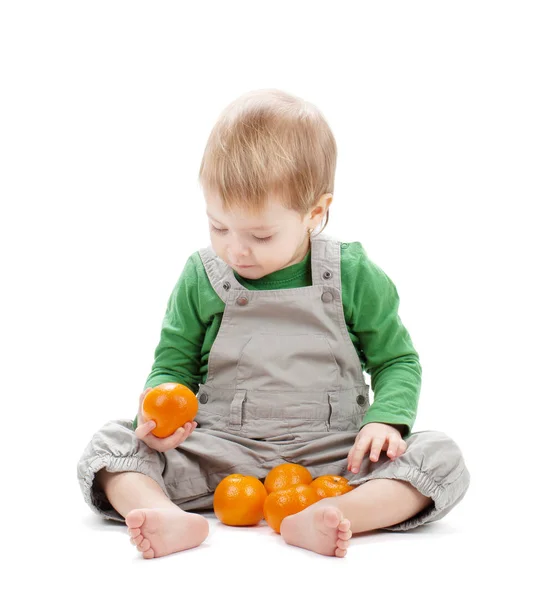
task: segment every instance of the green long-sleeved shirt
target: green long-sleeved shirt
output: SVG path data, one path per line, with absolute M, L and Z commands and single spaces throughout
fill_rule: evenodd
M 356 349 L 364 371 L 370 374 L 374 400 L 363 419 L 362 426 L 374 421 L 400 426 L 404 435 L 409 435 L 415 420 L 420 392 L 422 371 L 418 354 L 414 348 L 409 334 L 398 315 L 399 297 L 393 282 L 379 267 L 370 260 L 360 242 L 341 244 L 341 277 L 344 314 L 349 335 Z M 146 381 L 145 388 L 168 382 L 182 383 L 197 393 L 199 383 L 206 383 L 209 353 L 220 327 L 225 304 L 212 288 L 199 254 L 195 252 L 189 258 L 169 298 L 151 372 Z M 255 280 L 245 279 L 235 272 L 236 278 L 249 290 L 261 290 L 294 288 L 312 285 L 311 272 L 311 251 L 301 262 Z

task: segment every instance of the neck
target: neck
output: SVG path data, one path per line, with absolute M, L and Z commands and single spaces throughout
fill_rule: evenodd
M 303 240 L 290 262 L 282 268 L 284 268 L 298 263 L 302 261 L 306 256 L 310 248 L 310 237 L 308 234 Z

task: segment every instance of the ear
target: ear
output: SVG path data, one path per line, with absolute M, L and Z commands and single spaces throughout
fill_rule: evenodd
M 330 192 L 321 196 L 318 201 L 315 207 L 312 209 L 308 223 L 309 227 L 312 229 L 316 229 L 318 225 L 322 222 L 328 209 L 333 200 L 333 196 Z

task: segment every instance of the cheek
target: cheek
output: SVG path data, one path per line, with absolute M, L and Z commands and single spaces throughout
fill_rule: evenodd
M 255 254 L 258 259 L 262 262 L 264 262 L 269 265 L 281 265 L 288 256 L 288 249 L 284 248 L 284 244 L 270 244 L 262 248 L 256 249 Z
M 224 241 L 219 238 L 219 237 L 215 235 L 211 235 L 210 239 L 211 243 L 211 245 L 214 251 L 219 257 L 223 259 L 223 257 L 225 250 L 225 246 Z

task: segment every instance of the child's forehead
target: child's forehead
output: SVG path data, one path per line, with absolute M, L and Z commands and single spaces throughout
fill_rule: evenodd
M 216 221 L 240 229 L 248 229 L 252 230 L 261 229 L 270 229 L 278 226 L 286 220 L 291 219 L 294 215 L 294 211 L 289 210 L 273 197 L 269 197 L 265 205 L 259 211 L 251 211 L 240 206 L 234 206 L 229 210 L 225 210 L 223 203 L 219 197 L 210 195 L 205 197 L 207 208 L 207 215 Z

